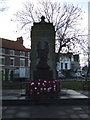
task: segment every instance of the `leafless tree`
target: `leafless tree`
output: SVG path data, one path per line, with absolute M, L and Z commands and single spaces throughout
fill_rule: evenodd
M 25 3 L 23 7 L 23 10 L 19 11 L 15 14 L 15 20 L 19 22 L 21 26 L 21 29 L 25 28 L 26 30 L 30 24 L 31 25 L 35 22 L 39 22 L 42 15 L 46 17 L 45 18 L 46 22 L 50 23 L 54 23 L 53 24 L 55 27 L 56 37 L 55 35 L 56 43 L 56 49 L 57 53 L 60 53 L 63 49 L 64 48 L 68 49 L 69 51 L 76 47 L 78 45 L 82 46 L 80 45 L 82 44 L 84 40 L 84 36 L 83 35 L 83 39 L 79 36 L 81 33 L 82 29 L 80 25 L 80 23 L 82 19 L 82 13 L 83 15 L 82 9 L 77 6 L 72 5 L 74 4 L 65 4 L 61 5 L 60 3 L 56 2 L 52 2 L 50 0 L 44 1 L 40 2 L 36 5 L 30 2 Z
M 7 0 L 0 0 L 0 11 L 3 12 L 7 10 L 8 8 L 6 4 Z

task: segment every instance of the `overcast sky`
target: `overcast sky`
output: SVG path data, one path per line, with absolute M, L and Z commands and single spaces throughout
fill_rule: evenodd
M 11 22 L 12 17 L 13 19 L 13 14 L 17 12 L 16 11 L 21 9 L 22 7 L 22 3 L 28 1 L 28 0 L 3 0 L 4 1 L 5 1 L 5 2 L 1 4 L 1 2 L 0 3 L 1 5 L 0 4 L 0 8 L 2 6 L 3 8 L 4 6 L 9 8 L 5 11 L 4 12 L 0 12 L 0 37 L 3 38 L 9 39 L 12 40 L 16 40 L 17 37 L 22 36 L 25 38 L 24 34 L 23 36 L 23 31 L 21 32 L 22 31 L 17 31 L 17 24 L 15 22 Z M 90 0 L 57 0 L 58 1 L 60 1 L 60 3 L 63 3 L 63 1 L 65 2 L 72 3 L 75 5 L 76 5 L 78 4 L 82 9 L 86 13 L 83 21 L 87 27 L 88 22 L 87 17 L 88 19 L 88 1 Z M 29 0 L 31 1 L 35 2 L 36 4 L 37 0 Z M 54 0 L 52 1 L 56 1 L 56 0 Z M 29 46 L 27 45 L 26 45 L 27 47 Z
M 16 40 L 18 36 L 19 37 L 22 36 L 24 40 L 24 44 L 27 48 L 28 47 L 30 46 L 30 42 L 29 41 L 25 42 L 26 38 L 22 31 L 17 30 L 17 23 L 11 21 L 12 17 L 13 19 L 13 14 L 17 12 L 15 11 L 22 9 L 22 5 L 23 1 L 24 3 L 28 1 L 33 1 L 36 5 L 37 0 L 3 0 L 3 3 L 1 2 L 2 0 L 0 0 L 0 7 L 7 7 L 8 9 L 6 11 L 2 12 L 0 10 L 0 38 L 4 38 L 12 40 Z M 75 5 L 79 5 L 85 13 L 84 15 L 84 19 L 82 25 L 86 26 L 87 28 L 88 24 L 88 3 L 90 0 L 57 0 L 58 1 L 61 3 L 62 3 L 66 2 L 71 4 L 72 3 Z M 52 0 L 55 1 L 56 1 L 56 0 Z M 87 34 L 86 32 L 85 34 Z

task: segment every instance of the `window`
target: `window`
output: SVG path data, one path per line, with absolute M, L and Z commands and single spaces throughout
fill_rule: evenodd
M 66 62 L 65 65 L 65 69 L 67 69 L 68 64 Z
M 30 60 L 28 58 L 28 66 L 30 66 Z
M 2 48 L 2 54 L 5 54 L 5 50 L 6 49 Z
M 0 48 L 0 53 L 2 53 L 2 48 Z
M 5 80 L 5 69 L 1 69 L 3 70 L 0 70 L 1 73 L 2 71 L 2 81 Z
M 25 56 L 25 52 L 24 51 L 20 51 L 20 56 Z
M 74 57 L 72 55 L 71 59 L 72 63 L 74 61 Z
M 20 66 L 25 66 L 25 59 L 20 59 Z
M 73 58 L 74 56 L 74 61 L 77 62 L 79 61 L 79 55 L 74 55 Z
M 30 52 L 28 52 L 28 57 L 30 57 Z
M 10 65 L 13 66 L 14 66 L 14 58 L 10 58 Z
M 2 57 L 2 65 L 5 65 L 5 57 Z
M 63 69 L 63 63 L 61 63 L 61 69 Z
M 0 65 L 5 65 L 5 57 L 1 56 L 0 57 Z
M 14 56 L 12 55 L 14 55 L 14 50 L 10 50 L 10 55 Z

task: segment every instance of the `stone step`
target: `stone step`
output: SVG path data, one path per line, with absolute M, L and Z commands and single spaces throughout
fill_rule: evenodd
M 90 99 L 86 98 L 84 99 L 80 98 L 82 99 L 33 99 L 19 100 L 4 100 L 2 101 L 2 105 L 5 105 L 3 106 L 8 105 L 53 105 L 51 104 L 59 105 L 57 104 L 62 105 L 76 105 L 74 104 L 79 105 L 88 105 L 88 102 Z

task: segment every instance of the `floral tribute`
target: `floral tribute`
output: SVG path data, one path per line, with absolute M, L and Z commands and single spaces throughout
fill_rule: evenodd
M 38 94 L 51 93 L 57 93 L 58 91 L 58 87 L 60 84 L 60 82 L 56 80 L 40 80 L 36 81 L 30 81 L 29 84 L 29 94 Z

